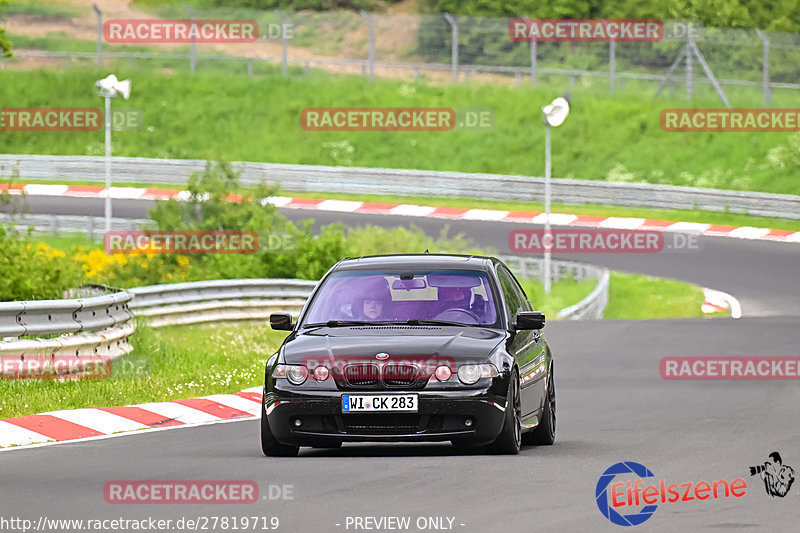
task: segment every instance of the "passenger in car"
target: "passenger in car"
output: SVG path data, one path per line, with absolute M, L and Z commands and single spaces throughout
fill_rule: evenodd
M 393 320 L 392 311 L 392 300 L 390 291 L 387 283 L 384 278 L 377 278 L 368 282 L 366 286 L 360 290 L 353 303 L 352 309 L 358 320 L 380 321 L 387 320 Z

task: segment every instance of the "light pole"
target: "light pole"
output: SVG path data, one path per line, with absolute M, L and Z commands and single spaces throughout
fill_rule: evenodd
M 556 127 L 562 124 L 565 120 L 569 112 L 569 104 L 567 98 L 563 97 L 558 97 L 549 105 L 542 107 L 543 118 L 545 126 L 545 233 L 543 238 L 544 244 L 544 286 L 545 294 L 549 294 L 551 287 L 551 252 L 552 238 L 550 230 L 551 173 L 551 147 L 550 132 L 551 126 Z
M 131 84 L 130 80 L 120 81 L 112 74 L 107 77 L 94 83 L 99 93 L 105 100 L 105 212 L 105 233 L 111 231 L 111 218 L 112 212 L 110 192 L 111 182 L 111 175 L 110 171 L 111 159 L 111 99 L 121 94 L 126 100 L 130 97 Z

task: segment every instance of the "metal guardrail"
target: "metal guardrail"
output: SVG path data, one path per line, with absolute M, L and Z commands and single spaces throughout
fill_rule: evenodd
M 544 197 L 544 178 L 523 176 L 396 169 L 294 165 L 250 162 L 240 162 L 235 164 L 242 173 L 240 179 L 244 185 L 253 185 L 265 181 L 279 185 L 283 190 L 290 191 L 411 196 L 442 196 L 499 200 L 529 200 Z M 800 219 L 800 196 L 746 191 L 722 190 L 639 183 L 612 183 L 601 181 L 565 179 L 553 179 L 552 184 L 552 201 L 568 204 L 603 204 L 638 207 L 681 209 L 699 209 L 795 219 Z M 104 158 L 93 156 L 6 155 L 0 155 L 0 167 L 17 165 L 20 178 L 104 181 Z M 113 159 L 112 170 L 114 183 L 148 182 L 184 186 L 191 174 L 205 169 L 207 161 L 118 157 Z
M 557 318 L 567 320 L 598 320 L 603 318 L 603 313 L 608 303 L 608 297 L 610 273 L 607 268 L 584 263 L 558 260 L 553 260 L 552 265 L 552 278 L 554 282 L 563 277 L 571 277 L 578 281 L 589 279 L 596 279 L 597 283 L 592 292 L 579 302 L 558 312 Z M 541 277 L 544 259 L 516 256 L 503 255 L 498 257 L 517 275 L 523 278 Z
M 265 319 L 272 313 L 287 312 L 297 317 L 317 283 L 313 281 L 286 279 L 237 279 L 233 280 L 217 280 L 158 285 L 130 289 L 134 299 L 131 306 L 137 316 L 146 317 L 150 326 L 155 327 L 170 325 L 242 320 Z
M 133 296 L 124 290 L 111 293 L 74 299 L 4 302 L 0 302 L 0 356 L 3 360 L 0 375 L 13 366 L 9 363 L 14 360 L 22 361 L 33 356 L 45 356 L 45 360 L 54 365 L 56 356 L 61 362 L 72 361 L 71 368 L 80 369 L 87 363 L 101 357 L 106 361 L 111 361 L 130 353 L 133 349 L 128 340 L 135 330 L 134 314 L 127 307 Z M 97 294 L 110 290 L 94 286 L 70 292 Z M 19 339 L 24 336 L 34 336 L 43 338 Z M 54 338 L 45 338 L 50 335 L 59 335 Z
M 105 229 L 103 217 L 65 215 L 27 214 L 19 214 L 11 215 L 4 213 L 0 213 L 0 224 L 14 224 L 17 230 L 23 232 L 32 227 L 34 234 L 58 235 L 64 233 L 74 233 L 79 232 L 87 235 L 92 239 L 98 237 L 102 239 Z M 155 222 L 148 219 L 111 218 L 111 230 L 132 230 L 144 228 L 155 229 Z
M 53 300 L 0 302 L 0 337 L 42 336 L 94 332 L 119 325 L 131 320 L 133 316 L 128 304 L 133 297 L 130 293 L 123 291 L 110 294 L 88 298 Z

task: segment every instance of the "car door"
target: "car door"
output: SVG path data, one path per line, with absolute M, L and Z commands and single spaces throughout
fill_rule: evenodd
M 524 419 L 538 411 L 542 406 L 544 395 L 544 356 L 545 344 L 540 330 L 522 330 L 516 332 L 508 343 L 507 350 L 517 361 L 520 370 L 522 413 Z M 529 311 L 533 310 L 529 301 L 517 280 L 505 266 L 499 265 L 497 270 L 498 278 L 506 307 L 509 323 L 513 323 L 517 313 L 521 311 Z

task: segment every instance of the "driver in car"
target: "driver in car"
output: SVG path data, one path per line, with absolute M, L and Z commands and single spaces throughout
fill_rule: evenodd
M 467 287 L 438 287 L 438 301 L 431 306 L 431 316 L 432 318 L 450 309 L 456 308 L 459 309 L 470 310 L 471 295 L 471 289 Z

